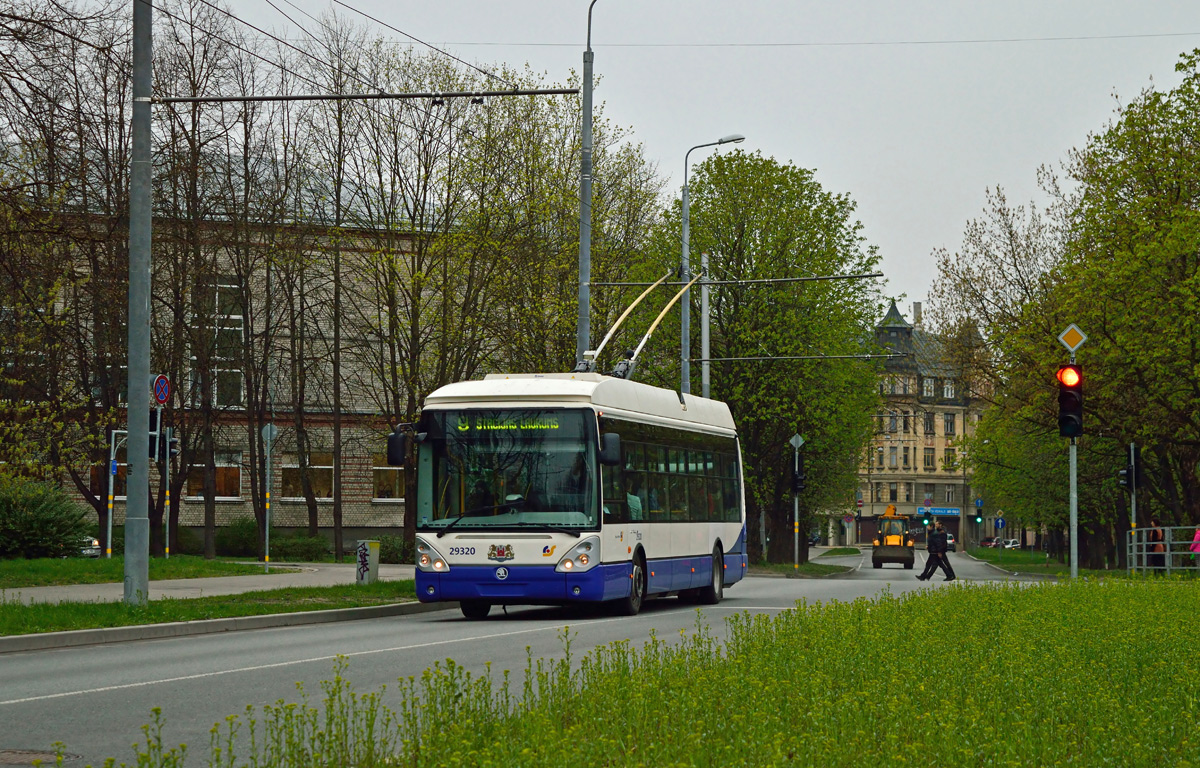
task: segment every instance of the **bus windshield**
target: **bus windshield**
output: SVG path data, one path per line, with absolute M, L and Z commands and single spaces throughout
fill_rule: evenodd
M 438 530 L 454 525 L 456 529 L 504 527 L 557 528 L 597 528 L 599 487 L 596 457 L 596 424 L 594 411 L 561 409 L 429 410 L 424 419 L 432 456 L 432 507 L 421 510 L 417 527 Z

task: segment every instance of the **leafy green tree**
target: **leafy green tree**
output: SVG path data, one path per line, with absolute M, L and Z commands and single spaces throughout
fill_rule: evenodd
M 739 431 L 745 465 L 751 543 L 770 537 L 766 558 L 781 562 L 792 558 L 792 508 L 789 482 L 793 455 L 788 439 L 797 432 L 805 438 L 807 488 L 801 499 L 803 530 L 808 530 L 813 514 L 850 510 L 857 481 L 857 461 L 868 438 L 877 402 L 877 367 L 862 359 L 837 359 L 871 352 L 872 327 L 881 299 L 875 281 L 846 279 L 722 285 L 711 289 L 711 397 L 729 403 Z M 749 281 L 770 278 L 808 278 L 873 272 L 879 261 L 876 250 L 865 245 L 850 197 L 825 191 L 809 170 L 739 151 L 711 157 L 697 165 L 689 181 L 690 252 L 697 267 L 703 252 L 709 253 L 709 272 L 713 280 Z M 679 387 L 678 310 L 673 310 L 639 359 L 635 377 L 663 386 Z M 652 256 L 644 265 L 645 276 L 656 278 L 678 265 L 682 207 L 677 202 L 656 231 Z M 631 326 L 624 339 L 628 344 L 647 327 L 664 302 L 656 301 Z M 698 291 L 692 290 L 692 360 L 700 359 Z M 700 364 L 692 364 L 693 392 L 699 392 Z

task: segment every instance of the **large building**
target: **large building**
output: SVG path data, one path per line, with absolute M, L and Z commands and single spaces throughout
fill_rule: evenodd
M 882 409 L 875 415 L 873 437 L 859 471 L 858 512 L 853 536 L 860 542 L 870 542 L 876 530 L 876 517 L 883 514 L 890 503 L 900 514 L 918 516 L 927 512 L 942 520 L 951 533 L 961 541 L 964 533 L 973 540 L 979 534 L 973 522 L 975 502 L 971 489 L 971 478 L 963 460 L 962 437 L 973 434 L 985 404 L 974 395 L 961 369 L 950 362 L 950 355 L 944 340 L 922 328 L 921 303 L 913 303 L 913 323 L 906 321 L 893 302 L 875 331 L 878 345 L 902 356 L 888 359 L 879 383 Z

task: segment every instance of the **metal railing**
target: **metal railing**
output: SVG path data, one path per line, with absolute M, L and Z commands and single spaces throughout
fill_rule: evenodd
M 1180 573 L 1200 571 L 1200 554 L 1191 549 L 1197 526 L 1141 528 L 1129 531 L 1127 540 L 1128 572 L 1153 573 Z M 1163 540 L 1150 540 L 1153 531 L 1161 531 Z M 1156 545 L 1161 545 L 1161 551 L 1156 551 Z

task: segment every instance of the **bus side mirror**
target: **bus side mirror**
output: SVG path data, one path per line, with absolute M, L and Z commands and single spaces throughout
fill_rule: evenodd
M 620 436 L 614 432 L 601 435 L 600 452 L 599 460 L 602 465 L 615 466 L 621 464 L 621 453 Z
M 387 462 L 389 466 L 401 467 L 405 466 L 408 452 L 408 437 L 407 433 L 394 431 L 388 435 L 387 452 Z

